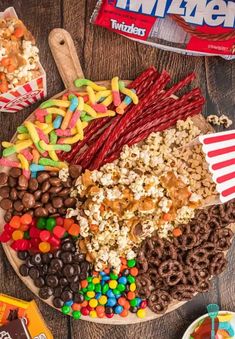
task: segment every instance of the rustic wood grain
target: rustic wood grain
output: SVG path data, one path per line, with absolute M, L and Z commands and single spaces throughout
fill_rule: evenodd
M 50 52 L 48 46 L 47 37 L 51 29 L 57 27 L 62 27 L 68 30 L 75 41 L 76 47 L 85 75 L 95 80 L 108 79 L 117 74 L 122 78 L 131 79 L 151 64 L 155 65 L 159 70 L 167 69 L 175 81 L 185 76 L 192 71 L 197 72 L 197 83 L 201 88 L 208 101 L 204 109 L 204 114 L 226 114 L 234 119 L 235 97 L 234 93 L 235 71 L 235 62 L 226 61 L 221 58 L 206 58 L 185 56 L 159 50 L 133 42 L 99 27 L 95 27 L 89 24 L 90 16 L 97 0 L 21 0 L 0 0 L 0 11 L 9 6 L 14 6 L 19 16 L 35 35 L 40 51 L 41 60 L 48 77 L 48 95 L 50 96 L 62 90 L 63 86 Z M 234 292 L 234 286 L 235 278 L 234 274 L 235 244 L 229 252 L 229 263 L 227 271 L 220 277 L 213 280 L 213 286 L 209 293 L 199 295 L 192 301 L 178 310 L 167 315 L 160 319 L 139 325 L 125 326 L 98 325 L 82 321 L 77 322 L 65 317 L 37 299 L 38 304 L 56 339 L 64 338 L 102 338 L 106 339 L 115 338 L 133 338 L 180 339 L 185 329 L 196 317 L 205 313 L 205 306 L 210 302 L 219 302 L 222 308 L 233 310 L 235 305 Z M 1 291 L 16 296 L 24 298 L 28 300 L 34 298 L 33 294 L 22 284 L 11 268 L 1 248 L 0 253 L 2 259 L 0 263 Z M 0 113 L 1 140 L 9 140 L 17 127 L 37 105 L 15 114 Z M 67 323 L 72 325 L 67 328 Z

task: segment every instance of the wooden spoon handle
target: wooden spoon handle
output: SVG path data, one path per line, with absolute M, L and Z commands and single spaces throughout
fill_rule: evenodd
M 54 28 L 50 33 L 48 39 L 49 45 L 61 77 L 63 81 L 66 88 L 74 90 L 75 88 L 74 84 L 74 80 L 78 78 L 83 78 L 84 76 L 77 54 L 73 41 L 70 34 L 66 30 L 59 28 Z

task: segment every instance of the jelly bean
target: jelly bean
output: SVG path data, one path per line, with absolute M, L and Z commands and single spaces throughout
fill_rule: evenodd
M 3 156 L 6 157 L 7 157 L 15 153 L 18 153 L 24 149 L 29 147 L 32 146 L 33 142 L 30 140 L 25 140 L 21 142 L 5 149 L 3 152 Z
M 71 308 L 69 307 L 71 306 L 65 305 L 64 305 L 61 310 L 63 314 L 67 314 L 70 313 Z
M 108 299 L 107 298 L 107 297 L 103 295 L 104 296 L 100 296 L 102 297 L 98 300 L 100 305 L 105 305 L 106 304 Z
M 73 305 L 73 300 L 69 300 L 65 302 L 64 305 L 71 306 Z
M 77 224 L 72 224 L 68 230 L 68 233 L 73 236 L 77 236 L 76 237 L 80 234 L 80 226 Z
M 91 299 L 89 302 L 89 306 L 93 308 L 96 308 L 94 307 L 98 306 L 98 301 L 95 299 Z
M 109 281 L 109 286 L 112 290 L 113 289 L 117 288 L 118 284 L 116 280 L 113 280 Z
M 26 213 L 24 214 L 20 217 L 20 220 L 23 225 L 24 224 L 30 225 L 32 222 L 32 216 L 30 214 Z
M 11 234 L 10 234 L 6 231 L 5 230 L 1 233 L 0 238 L 0 242 L 3 243 L 7 243 L 11 238 Z
M 113 292 L 111 291 L 113 290 L 108 290 L 106 294 L 108 298 L 115 298 L 115 296 Z
M 127 266 L 131 268 L 135 266 L 136 264 L 136 260 L 134 259 L 129 260 L 127 262 Z
M 42 253 L 46 253 L 50 251 L 51 247 L 49 243 L 47 242 L 41 242 L 39 245 L 39 249 Z
M 85 86 L 90 86 L 93 90 L 98 91 L 102 91 L 106 90 L 106 87 L 102 86 L 100 86 L 90 80 L 86 79 L 76 79 L 74 82 L 75 86 L 78 88 Z
M 135 282 L 135 278 L 133 276 L 129 275 L 127 276 L 127 280 L 130 284 Z
M 136 284 L 135 283 L 131 283 L 130 286 L 130 291 L 133 292 L 136 290 Z
M 30 237 L 33 238 L 39 238 L 40 234 L 40 230 L 39 229 L 35 227 L 31 227 L 29 231 Z
M 12 235 L 12 239 L 15 241 L 21 239 L 25 238 L 24 237 L 24 232 L 21 231 L 21 230 L 17 230 L 13 232 Z
M 90 312 L 89 311 L 87 307 L 82 307 L 81 310 L 81 314 L 84 316 L 88 316 Z
M 45 227 L 48 231 L 52 231 L 55 226 L 57 223 L 55 219 L 55 218 L 50 217 L 46 220 L 46 224 Z
M 137 312 L 137 316 L 140 318 L 145 318 L 146 314 L 146 310 L 144 309 L 139 309 Z
M 135 277 L 138 275 L 138 269 L 135 267 L 134 267 L 130 269 L 130 274 Z
M 53 236 L 52 235 L 49 241 L 50 243 L 53 247 L 59 247 L 60 245 L 60 239 L 57 238 Z
M 51 235 L 49 231 L 48 230 L 44 230 L 40 232 L 40 238 L 42 242 L 46 242 L 50 239 L 50 235 Z
M 115 298 L 108 298 L 107 304 L 106 305 L 110 307 L 114 307 L 112 306 L 116 305 L 117 302 Z
M 53 233 L 57 238 L 61 239 L 64 235 L 66 231 L 62 226 L 55 226 L 53 229 Z
M 71 102 L 63 100 L 55 99 L 52 99 L 48 100 L 44 102 L 40 105 L 40 108 L 45 109 L 45 108 L 49 108 L 53 106 L 63 107 L 65 108 L 69 107 L 70 103 Z
M 72 312 L 72 317 L 76 320 L 80 319 L 81 317 L 81 311 L 79 310 L 75 311 Z
M 41 229 L 45 229 L 46 227 L 46 219 L 42 217 L 40 217 L 37 221 L 36 226 L 37 224 L 37 228 Z
M 147 300 L 143 300 L 140 304 L 140 308 L 145 309 L 147 306 Z
M 0 165 L 3 166 L 13 168 L 20 168 L 21 166 L 21 164 L 19 162 L 10 160 L 5 158 L 0 158 Z
M 115 313 L 118 314 L 122 313 L 123 309 L 124 308 L 120 305 L 119 305 L 115 307 L 114 310 Z
M 124 284 L 124 286 L 127 282 L 127 278 L 124 276 L 123 276 L 119 278 L 118 281 L 120 284 Z
M 77 303 L 73 303 L 72 306 L 72 310 L 75 311 L 80 311 L 81 309 L 81 305 Z
M 20 216 L 13 216 L 9 223 L 10 226 L 15 229 L 19 229 L 21 224 L 21 220 Z
M 119 90 L 119 79 L 118 77 L 114 77 L 111 81 L 112 94 L 113 98 L 113 102 L 115 106 L 119 106 L 121 104 L 121 100 Z

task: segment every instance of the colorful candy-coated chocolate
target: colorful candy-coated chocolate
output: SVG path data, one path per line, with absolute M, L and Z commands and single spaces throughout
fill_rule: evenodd
M 65 302 L 64 305 L 70 306 L 70 308 L 73 304 L 73 300 L 69 300 Z
M 82 307 L 81 310 L 81 314 L 84 316 L 88 316 L 90 312 L 88 308 L 86 307 Z
M 70 306 L 66 305 L 64 305 L 61 310 L 63 314 L 69 314 L 71 310 Z
M 72 317 L 76 320 L 80 319 L 81 317 L 81 311 L 79 310 L 74 311 L 72 313 Z
M 137 316 L 140 318 L 145 318 L 146 316 L 146 310 L 144 309 L 139 309 L 137 312 Z

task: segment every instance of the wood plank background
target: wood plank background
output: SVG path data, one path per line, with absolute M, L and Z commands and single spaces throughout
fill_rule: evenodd
M 40 50 L 40 57 L 47 74 L 48 90 L 49 97 L 63 90 L 63 85 L 50 52 L 47 40 L 48 34 L 53 28 L 60 27 L 67 29 L 73 37 L 85 76 L 94 80 L 109 79 L 118 74 L 122 79 L 131 79 L 144 69 L 153 64 L 160 70 L 166 69 L 175 81 L 195 70 L 197 77 L 197 83 L 201 88 L 207 100 L 204 110 L 204 115 L 215 114 L 226 114 L 234 120 L 235 98 L 235 61 L 226 61 L 219 57 L 206 58 L 200 57 L 190 57 L 159 50 L 133 42 L 99 27 L 92 26 L 89 22 L 90 17 L 95 6 L 96 0 L 0 0 L 0 11 L 10 6 L 14 7 L 19 16 L 36 37 L 37 44 Z M 205 308 L 208 303 L 214 302 L 219 303 L 221 309 L 235 310 L 235 274 L 234 270 L 235 254 L 235 245 L 234 242 L 228 256 L 229 263 L 227 271 L 218 278 L 214 279 L 212 289 L 207 293 L 199 295 L 183 307 L 157 320 L 138 325 L 123 326 L 99 325 L 83 321 L 75 321 L 53 310 L 33 295 L 20 281 L 9 264 L 1 247 L 0 276 L 0 292 L 5 293 L 28 300 L 35 298 L 44 316 L 56 339 L 74 338 L 103 339 L 138 339 L 142 338 L 167 339 L 180 339 L 187 326 L 196 318 L 205 313 Z M 1 140 L 10 140 L 17 126 L 21 124 L 31 111 L 38 106 L 36 105 L 15 114 L 0 113 L 0 124 Z

